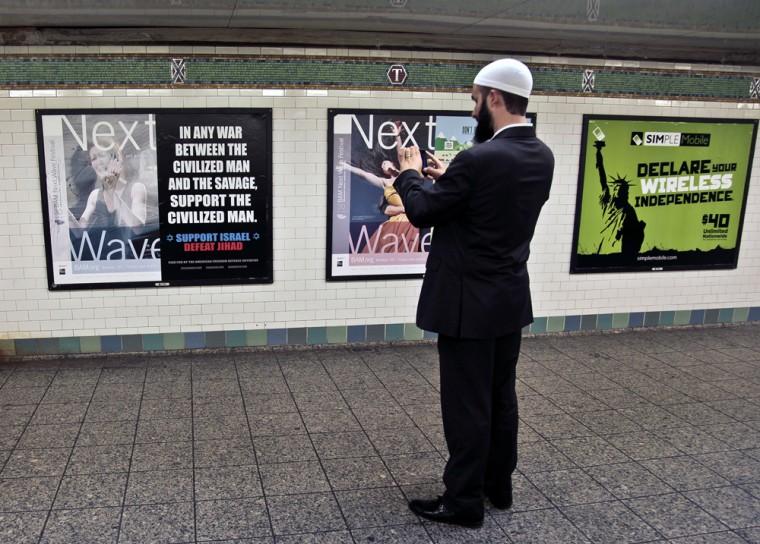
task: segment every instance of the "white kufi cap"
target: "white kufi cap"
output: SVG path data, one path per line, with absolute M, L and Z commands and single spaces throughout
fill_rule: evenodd
M 527 66 L 521 62 L 515 59 L 505 58 L 492 62 L 480 70 L 474 80 L 474 84 L 485 87 L 497 89 L 526 98 L 530 98 L 533 82 L 533 78 Z

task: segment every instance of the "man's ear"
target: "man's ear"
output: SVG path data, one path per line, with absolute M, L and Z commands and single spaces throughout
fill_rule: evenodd
M 490 89 L 487 98 L 490 102 L 492 109 L 500 104 L 503 104 L 503 98 L 499 92 L 494 89 Z

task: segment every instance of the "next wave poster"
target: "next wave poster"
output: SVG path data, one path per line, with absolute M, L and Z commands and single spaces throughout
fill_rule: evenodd
M 423 153 L 429 152 L 447 166 L 458 153 L 475 145 L 473 139 L 477 123 L 467 112 L 451 111 L 380 110 L 358 109 L 329 109 L 328 126 L 328 219 L 326 276 L 328 280 L 354 280 L 422 277 L 433 234 L 433 229 L 418 229 L 408 221 L 402 202 L 392 186 L 398 174 L 397 134 L 402 146 L 417 145 Z M 535 125 L 536 115 L 529 112 L 528 117 Z
M 692 119 L 585 115 L 584 120 L 571 269 L 572 273 L 736 268 L 746 199 L 758 121 L 734 119 Z
M 271 110 L 193 109 L 125 110 L 38 110 L 37 122 L 49 285 L 50 289 L 82 289 L 122 287 L 272 282 L 271 183 Z

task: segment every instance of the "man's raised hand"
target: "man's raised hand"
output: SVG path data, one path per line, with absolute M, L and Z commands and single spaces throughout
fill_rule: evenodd
M 428 151 L 426 151 L 428 158 L 428 166 L 423 169 L 423 173 L 430 178 L 437 180 L 440 176 L 444 174 L 446 170 L 446 166 L 433 154 Z

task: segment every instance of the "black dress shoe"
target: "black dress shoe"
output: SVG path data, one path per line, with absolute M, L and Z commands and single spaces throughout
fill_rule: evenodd
M 498 492 L 495 490 L 488 490 L 487 488 L 485 493 L 487 497 L 491 503 L 496 509 L 505 510 L 509 509 L 513 503 L 512 491 L 511 487 L 505 492 Z
M 478 528 L 482 526 L 483 522 L 483 517 L 475 518 L 458 513 L 449 509 L 443 502 L 442 497 L 432 500 L 424 500 L 416 499 L 409 502 L 410 509 L 419 516 L 432 521 L 462 526 L 472 528 Z
M 493 493 L 486 491 L 486 496 L 493 506 L 495 508 L 502 510 L 507 510 L 512 507 L 512 492 L 511 490 L 507 493 Z

